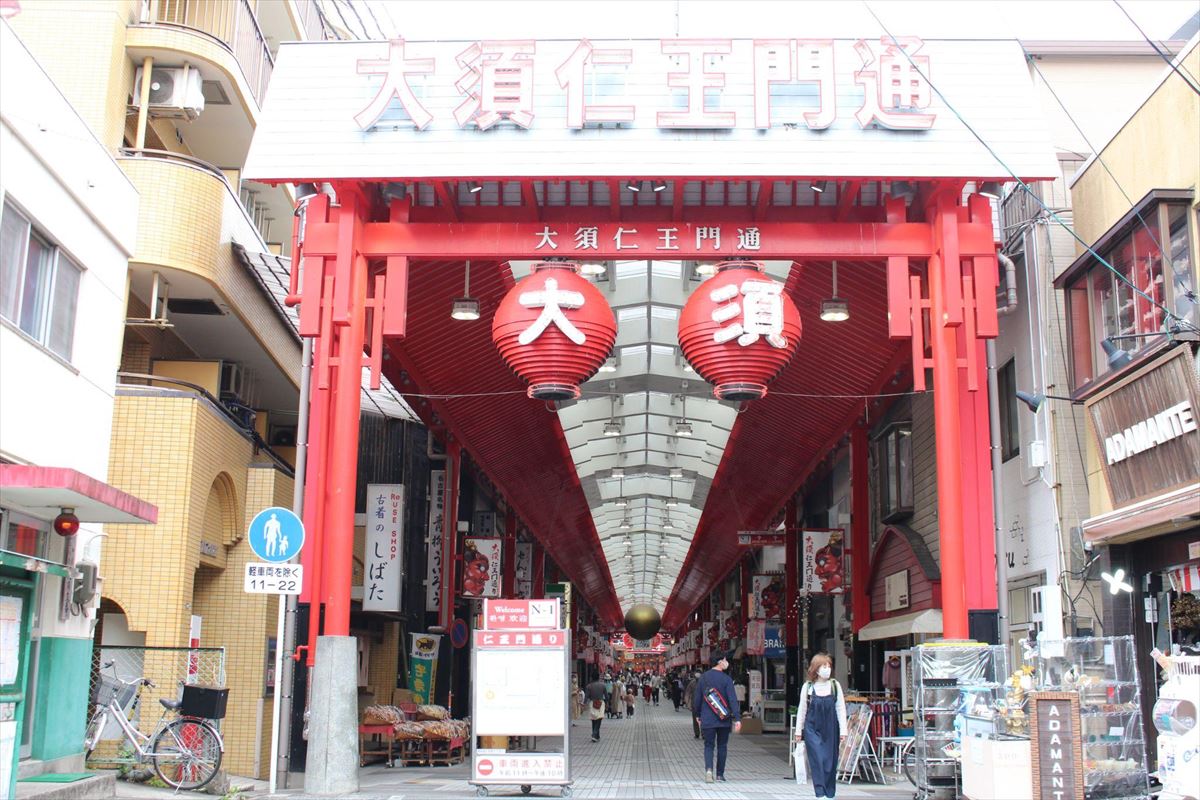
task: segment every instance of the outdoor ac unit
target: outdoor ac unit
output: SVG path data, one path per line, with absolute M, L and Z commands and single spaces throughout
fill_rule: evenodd
M 151 69 L 148 109 L 157 116 L 177 116 L 195 119 L 204 108 L 204 98 L 202 88 L 202 78 L 199 70 L 189 67 L 180 68 L 155 68 Z M 140 107 L 142 92 L 143 68 L 137 68 L 133 89 L 133 107 Z
M 247 371 L 242 365 L 236 362 L 224 361 L 221 365 L 220 399 L 224 400 L 233 399 L 243 403 L 249 403 L 253 400 L 249 395 L 250 383 Z

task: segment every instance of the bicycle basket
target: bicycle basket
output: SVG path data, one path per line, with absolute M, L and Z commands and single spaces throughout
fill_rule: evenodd
M 115 699 L 119 707 L 126 709 L 137 693 L 139 686 L 137 682 L 127 685 L 113 678 L 102 676 L 96 686 L 92 704 L 106 706 Z
M 180 708 L 180 713 L 185 716 L 189 716 L 218 720 L 225 718 L 229 689 L 210 686 L 196 685 L 184 685 L 183 690 L 182 704 Z

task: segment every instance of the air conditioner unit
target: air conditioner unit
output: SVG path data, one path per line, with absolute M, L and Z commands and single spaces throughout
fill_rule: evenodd
M 250 385 L 249 377 L 245 368 L 238 362 L 222 361 L 221 368 L 220 399 L 225 400 L 233 399 L 247 404 L 253 400 L 249 395 Z
M 205 104 L 202 87 L 202 78 L 199 70 L 187 66 L 180 68 L 155 68 L 151 69 L 148 110 L 156 116 L 170 116 L 185 117 L 190 120 L 195 119 L 204 108 Z M 140 107 L 142 91 L 143 68 L 137 68 L 133 89 L 133 107 Z

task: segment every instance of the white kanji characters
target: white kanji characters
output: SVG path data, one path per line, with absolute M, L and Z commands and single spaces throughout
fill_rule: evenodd
M 678 237 L 678 227 L 661 227 L 657 229 L 659 236 L 659 243 L 656 247 L 656 250 L 680 250 L 679 245 L 674 242 Z
M 578 345 L 583 345 L 587 338 L 564 314 L 563 309 L 577 309 L 584 305 L 585 299 L 582 293 L 568 290 L 560 290 L 556 279 L 547 277 L 543 290 L 520 293 L 518 300 L 521 305 L 530 308 L 542 308 L 542 312 L 529 328 L 522 332 L 518 337 L 518 344 L 527 345 L 537 339 L 548 327 L 551 323 L 555 324 L 569 340 Z
M 540 237 L 538 243 L 534 249 L 539 250 L 548 246 L 551 250 L 555 250 L 559 247 L 555 239 L 558 234 L 557 230 L 551 230 L 547 224 L 542 230 L 536 234 Z
M 894 39 L 883 37 L 880 42 L 884 52 L 877 58 L 867 42 L 860 40 L 853 45 L 863 64 L 863 69 L 855 71 L 855 82 L 863 88 L 864 97 L 863 106 L 854 114 L 860 125 L 865 128 L 874 123 L 891 130 L 926 130 L 932 127 L 937 115 L 917 113 L 919 109 L 927 109 L 931 101 L 931 90 L 928 82 L 921 74 L 929 75 L 929 57 L 916 55 L 924 43 L 917 37 L 901 37 Z M 867 69 L 877 61 L 877 69 Z
M 455 87 L 465 98 L 453 112 L 458 125 L 463 128 L 472 122 L 485 131 L 504 118 L 523 128 L 529 129 L 533 121 L 533 58 L 535 43 L 531 41 L 517 42 L 475 42 L 456 56 L 456 62 L 464 70 L 455 83 Z
M 821 130 L 828 128 L 836 119 L 836 99 L 834 65 L 834 46 L 832 40 L 761 40 L 754 43 L 753 53 L 754 71 L 754 105 L 755 127 L 759 129 L 771 128 L 771 108 L 770 85 L 774 83 L 816 83 L 818 109 L 802 113 L 808 129 Z
M 747 228 L 737 228 L 738 240 L 736 250 L 760 250 L 761 246 L 761 237 L 759 227 L 749 227 Z
M 633 122 L 636 108 L 632 105 L 603 105 L 584 102 L 590 82 L 591 96 L 595 96 L 597 87 L 603 84 L 600 67 L 623 67 L 633 63 L 633 49 L 595 49 L 588 39 L 581 39 L 575 50 L 557 69 L 555 73 L 559 86 L 566 90 L 567 128 L 582 129 L 587 123 L 622 122 Z
M 743 282 L 740 287 L 735 284 L 728 284 L 712 291 L 710 297 L 713 302 L 721 304 L 713 311 L 711 317 L 713 321 L 725 325 L 714 333 L 714 341 L 720 344 L 736 339 L 740 346 L 749 346 L 763 336 L 771 346 L 782 349 L 787 347 L 786 338 L 782 335 L 783 321 L 782 285 L 774 281 L 750 279 Z M 741 303 L 737 302 L 740 293 L 742 299 Z
M 575 233 L 575 250 L 594 249 L 598 249 L 598 227 L 592 226 L 588 227 L 578 227 Z
M 618 226 L 613 238 L 616 250 L 631 249 L 640 249 L 636 243 L 628 244 L 623 243 L 623 237 L 627 235 L 633 235 L 638 233 L 637 229 L 628 229 Z
M 696 249 L 700 249 L 703 241 L 707 240 L 712 242 L 712 249 L 719 250 L 721 246 L 721 230 L 719 226 L 698 226 L 695 230 L 695 245 Z
M 667 78 L 668 86 L 674 89 L 682 89 L 686 95 L 686 111 L 660 111 L 657 115 L 657 127 L 662 128 L 731 128 L 736 126 L 736 113 L 732 111 L 710 111 L 705 108 L 705 93 L 707 89 L 724 89 L 726 81 L 724 72 L 709 68 L 708 60 L 732 53 L 732 43 L 728 40 L 662 40 L 661 45 L 662 54 L 682 57 L 686 66 L 683 72 L 668 72 Z
M 357 63 L 357 74 L 380 74 L 385 75 L 379 91 L 366 107 L 354 117 L 361 130 L 369 130 L 385 112 L 393 97 L 397 97 L 418 130 L 424 130 L 434 117 L 417 99 L 408 83 L 407 76 L 411 74 L 424 75 L 434 73 L 434 58 L 405 59 L 405 43 L 402 38 L 389 41 L 388 57 L 382 60 L 360 59 Z

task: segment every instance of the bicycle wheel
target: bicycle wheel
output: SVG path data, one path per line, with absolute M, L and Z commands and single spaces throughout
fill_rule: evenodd
M 151 760 L 155 772 L 161 780 L 175 789 L 194 790 L 201 788 L 210 782 L 218 772 L 223 756 L 222 738 L 205 720 L 186 718 L 172 721 L 156 737 L 152 746 Z
M 85 761 L 91 754 L 95 749 L 106 726 L 108 713 L 106 708 L 98 708 L 90 720 L 87 727 L 84 740 L 85 754 Z

